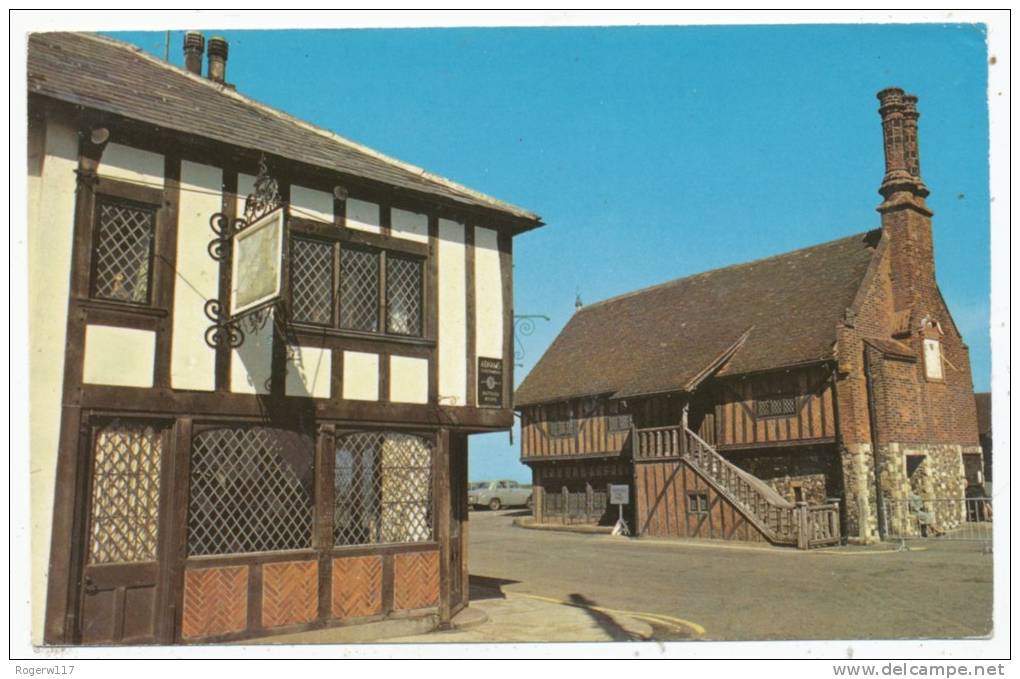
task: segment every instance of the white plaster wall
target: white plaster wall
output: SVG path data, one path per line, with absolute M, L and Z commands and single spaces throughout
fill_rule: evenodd
M 467 379 L 466 358 L 466 253 L 464 224 L 440 218 L 438 226 L 437 258 L 438 262 L 438 394 L 440 405 L 466 405 Z
M 30 125 L 27 219 L 29 368 L 30 508 L 32 642 L 42 644 L 57 457 L 58 453 L 72 244 L 78 144 L 75 128 L 50 119 L 46 125 Z
M 219 266 L 208 254 L 207 245 L 213 236 L 209 223 L 210 216 L 222 210 L 222 170 L 211 166 L 182 160 L 176 262 L 177 271 L 174 285 L 173 326 L 170 373 L 171 385 L 174 389 L 211 391 L 215 389 L 215 350 L 206 344 L 204 336 L 210 322 L 203 310 L 207 300 L 217 298 L 219 290 L 218 278 Z
M 380 216 L 380 206 L 375 203 L 349 198 L 346 201 L 346 226 L 350 228 L 376 233 L 381 233 Z
M 292 345 L 289 348 L 286 370 L 285 393 L 289 396 L 296 396 L 320 398 L 331 398 L 331 373 L 332 353 L 329 349 Z
M 475 289 L 475 332 L 477 357 L 499 358 L 503 357 L 503 306 L 501 273 L 497 231 L 481 227 L 475 227 L 474 279 Z
M 248 195 L 254 192 L 254 186 L 255 176 L 239 173 L 237 181 L 237 188 L 236 217 L 244 217 L 245 202 Z
M 83 383 L 137 387 L 153 387 L 154 377 L 156 333 L 148 330 L 101 325 L 87 324 L 85 334 L 85 346 L 83 376 Z
M 164 155 L 119 144 L 111 141 L 104 149 L 98 169 L 99 175 L 126 181 L 150 185 L 162 189 L 164 184 Z
M 389 381 L 390 389 L 389 398 L 391 402 L 423 404 L 428 403 L 428 359 L 400 356 L 391 356 Z
M 379 355 L 374 353 L 343 351 L 343 386 L 342 391 L 344 399 L 355 400 L 378 401 L 379 397 Z
M 334 223 L 334 199 L 331 193 L 312 189 L 297 185 L 292 185 L 290 189 L 290 210 L 293 215 L 332 224 Z
M 391 210 L 391 236 L 428 244 L 428 219 L 427 215 L 395 208 Z
M 231 352 L 230 380 L 231 391 L 235 393 L 256 394 L 268 394 L 272 365 L 272 355 L 274 312 L 270 312 L 270 315 L 264 326 L 251 332 L 246 323 L 242 327 L 245 333 L 245 339 L 242 345 Z

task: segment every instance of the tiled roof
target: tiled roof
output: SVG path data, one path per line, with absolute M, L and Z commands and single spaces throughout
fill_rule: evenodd
M 765 259 L 701 273 L 583 307 L 574 315 L 515 393 L 516 406 L 547 402 L 585 395 L 607 394 L 622 397 L 682 390 L 692 387 L 707 369 L 738 344 L 717 374 L 732 375 L 832 359 L 837 325 L 860 286 L 882 232 L 875 230 Z
M 30 36 L 28 60 L 28 92 L 113 113 L 168 129 L 188 133 L 246 148 L 428 194 L 467 205 L 494 209 L 535 226 L 542 224 L 538 214 L 507 204 L 411 165 L 398 161 L 237 93 L 233 89 L 171 65 L 125 43 L 97 35 L 81 33 L 37 33 Z

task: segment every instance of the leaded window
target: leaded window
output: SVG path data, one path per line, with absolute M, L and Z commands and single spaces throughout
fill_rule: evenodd
M 402 335 L 421 336 L 422 260 L 392 256 L 387 258 L 386 286 L 387 332 Z
M 379 332 L 379 304 L 380 256 L 378 252 L 343 247 L 341 252 L 340 299 L 340 328 L 370 332 Z
M 99 564 L 156 561 L 159 526 L 160 477 L 163 449 L 163 433 L 150 425 L 141 423 L 126 423 L 118 421 L 96 431 L 93 447 L 93 470 L 88 552 L 88 564 Z
M 333 316 L 333 290 L 334 286 L 333 263 L 333 246 L 329 243 L 308 239 L 294 238 L 291 257 L 292 314 L 294 320 L 325 325 L 331 324 Z
M 797 399 L 791 396 L 789 397 L 778 397 L 760 398 L 756 399 L 756 413 L 757 417 L 787 417 L 796 414 L 797 408 Z
M 432 444 L 425 438 L 414 435 L 389 432 L 359 432 L 338 437 L 335 452 L 334 485 L 334 544 L 338 546 L 367 544 L 419 542 L 432 540 Z
M 608 427 L 609 431 L 614 432 L 629 431 L 632 426 L 632 418 L 630 414 L 618 414 L 608 416 Z
M 313 474 L 314 446 L 311 438 L 288 430 L 260 427 L 225 427 L 204 431 L 194 437 L 191 460 L 188 535 L 189 555 L 229 554 L 310 548 L 313 522 Z
M 296 236 L 291 240 L 291 314 L 294 321 L 365 333 L 421 337 L 424 333 L 424 280 L 425 262 L 423 257 L 339 241 L 321 240 L 317 233 L 315 238 Z
M 548 429 L 550 437 L 563 438 L 572 437 L 576 435 L 577 427 L 576 420 L 572 419 L 554 420 L 548 421 Z
M 92 296 L 99 298 L 137 304 L 148 304 L 150 300 L 151 267 L 156 217 L 155 209 L 130 202 L 103 196 L 97 198 L 95 238 L 92 273 Z

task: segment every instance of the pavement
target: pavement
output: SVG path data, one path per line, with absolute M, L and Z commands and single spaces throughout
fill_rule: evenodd
M 523 511 L 478 511 L 470 513 L 468 554 L 472 588 L 472 606 L 485 612 L 490 621 L 473 629 L 401 638 L 419 643 L 446 641 L 615 640 L 631 633 L 654 640 L 706 639 L 711 640 L 981 638 L 990 634 L 992 607 L 992 557 L 977 543 L 927 543 L 902 549 L 896 544 L 803 551 L 730 542 L 633 539 L 597 534 L 524 529 L 513 524 Z
M 654 638 L 655 630 L 649 621 L 635 617 L 629 613 L 591 605 L 581 600 L 563 601 L 523 594 L 505 594 L 484 585 L 474 585 L 470 606 L 453 619 L 453 629 L 411 636 L 386 639 L 387 643 L 441 643 L 568 642 L 646 641 Z

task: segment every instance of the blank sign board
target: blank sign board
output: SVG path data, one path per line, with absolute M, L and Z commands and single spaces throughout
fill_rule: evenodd
M 272 302 L 281 297 L 283 284 L 283 257 L 285 218 L 283 209 L 277 209 L 255 221 L 251 225 L 234 235 L 232 253 L 232 275 L 231 314 L 234 316 Z

